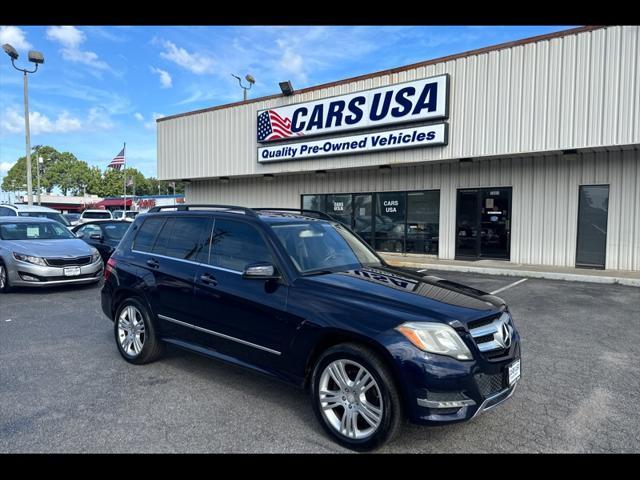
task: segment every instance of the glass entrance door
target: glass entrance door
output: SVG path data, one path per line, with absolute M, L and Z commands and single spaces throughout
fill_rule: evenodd
M 458 190 L 456 241 L 456 257 L 510 259 L 510 251 L 511 188 L 504 187 L 502 188 L 489 188 L 462 190 Z
M 578 229 L 576 260 L 576 267 L 596 268 L 605 269 L 609 189 L 609 185 L 589 185 L 580 187 L 579 196 Z
M 480 254 L 480 245 L 479 240 L 480 236 L 479 213 L 479 190 L 458 190 L 457 201 L 456 249 L 456 257 L 470 257 L 477 258 Z

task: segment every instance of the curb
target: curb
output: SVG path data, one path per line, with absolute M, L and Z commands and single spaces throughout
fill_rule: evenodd
M 492 275 L 512 276 L 534 278 L 580 282 L 606 284 L 618 284 L 626 286 L 640 287 L 640 278 L 631 278 L 608 276 L 601 276 L 556 272 L 533 271 L 497 268 L 434 264 L 399 261 L 398 263 L 388 258 L 387 262 L 391 265 L 418 268 L 430 269 L 442 271 L 451 271 Z

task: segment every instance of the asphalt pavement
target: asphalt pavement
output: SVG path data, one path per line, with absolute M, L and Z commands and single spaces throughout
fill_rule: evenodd
M 126 363 L 117 352 L 112 325 L 100 310 L 98 285 L 44 290 L 21 290 L 0 296 L 0 452 L 347 452 L 326 436 L 314 417 L 307 393 L 261 375 L 171 347 L 160 361 L 142 367 Z M 438 427 L 405 426 L 397 439 L 378 452 L 640 452 L 640 416 L 637 412 L 640 393 L 640 288 L 532 279 L 462 273 L 429 271 L 428 273 L 496 293 L 509 303 L 522 338 L 522 378 L 514 395 L 507 402 L 467 423 Z

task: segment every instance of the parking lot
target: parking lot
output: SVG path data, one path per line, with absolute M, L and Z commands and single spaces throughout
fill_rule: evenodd
M 306 393 L 241 368 L 229 366 L 171 347 L 163 359 L 147 366 L 134 366 L 123 361 L 117 351 L 111 323 L 104 317 L 99 304 L 99 286 L 34 290 L 19 290 L 0 297 L 0 452 L 345 452 L 325 435 L 313 415 Z M 496 293 L 509 303 L 522 338 L 522 379 L 513 397 L 501 406 L 464 424 L 433 428 L 406 425 L 396 440 L 379 451 L 385 452 L 640 452 L 640 417 L 637 413 L 640 388 L 640 288 L 532 279 L 446 272 L 429 273 Z

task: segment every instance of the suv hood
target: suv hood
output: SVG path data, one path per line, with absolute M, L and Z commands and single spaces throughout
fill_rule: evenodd
M 83 241 L 79 239 L 57 239 L 53 240 L 3 240 L 3 247 L 22 254 L 41 257 L 70 258 L 81 256 L 87 256 L 92 254 L 93 248 Z
M 318 296 L 324 293 L 347 303 L 357 304 L 360 309 L 379 310 L 383 316 L 400 316 L 402 321 L 417 320 L 432 320 L 450 323 L 457 321 L 465 323 L 492 315 L 506 309 L 506 304 L 502 299 L 480 290 L 433 276 L 426 276 L 386 266 L 373 268 L 365 267 L 353 270 L 346 270 L 314 276 L 304 277 L 305 281 L 313 282 Z

